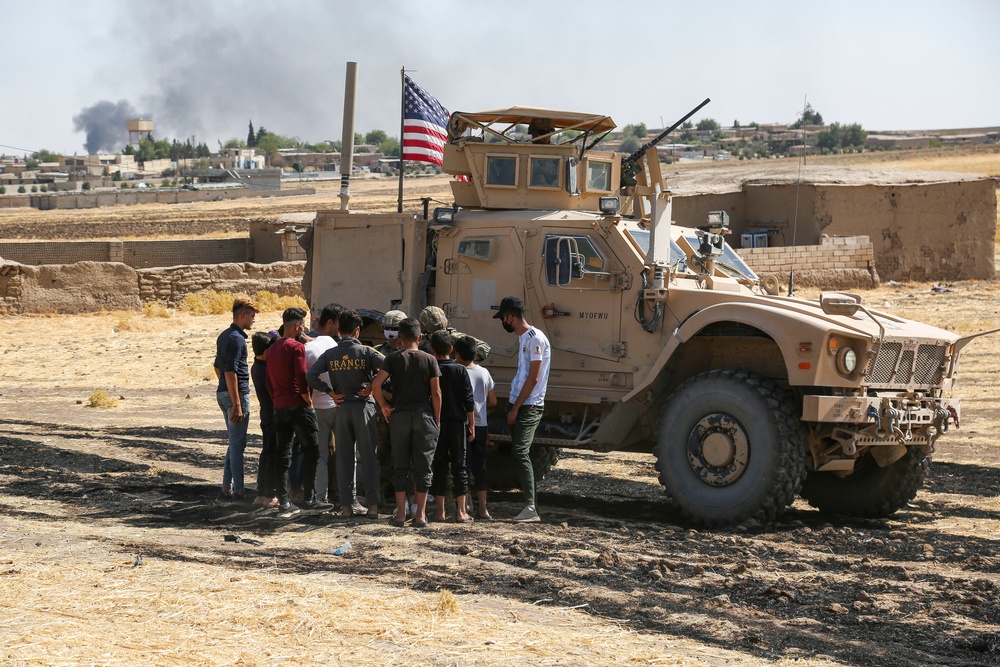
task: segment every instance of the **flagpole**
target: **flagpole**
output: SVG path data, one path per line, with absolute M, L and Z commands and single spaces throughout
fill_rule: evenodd
M 405 66 L 401 70 L 401 106 L 400 129 L 399 152 L 399 160 L 398 164 L 399 170 L 398 192 L 397 213 L 403 213 L 403 174 L 404 170 L 403 155 L 404 128 L 405 110 Z

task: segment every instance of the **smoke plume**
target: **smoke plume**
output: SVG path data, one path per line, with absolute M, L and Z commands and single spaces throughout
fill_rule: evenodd
M 95 154 L 99 152 L 114 152 L 126 144 L 127 134 L 126 120 L 140 117 L 130 103 L 126 100 L 121 100 L 116 103 L 104 100 L 82 110 L 73 118 L 76 131 L 84 131 L 86 135 L 85 147 L 89 154 Z

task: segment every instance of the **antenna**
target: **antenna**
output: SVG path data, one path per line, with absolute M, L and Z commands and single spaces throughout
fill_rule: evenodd
M 797 220 L 798 214 L 802 167 L 805 161 L 806 145 L 804 126 L 800 126 L 802 133 L 802 150 L 799 163 L 796 187 L 795 205 L 793 219 L 792 244 L 792 248 L 789 277 L 788 292 L 787 296 L 792 297 L 794 290 L 794 269 L 796 248 L 797 230 Z M 807 98 L 804 94 L 803 115 L 804 119 L 808 104 Z

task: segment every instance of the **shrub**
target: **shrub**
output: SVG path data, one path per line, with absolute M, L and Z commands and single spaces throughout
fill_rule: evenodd
M 45 193 L 48 191 L 48 187 L 45 185 L 41 185 L 40 188 L 40 192 Z
M 94 391 L 89 397 L 89 407 L 111 408 L 116 407 L 120 399 L 112 397 L 103 391 Z
M 32 185 L 30 189 L 31 194 L 32 193 L 36 193 L 38 192 L 38 188 L 36 185 Z
M 82 183 L 82 190 L 87 191 L 91 190 L 91 185 L 88 180 Z
M 24 185 L 20 185 L 18 188 L 17 192 L 21 194 L 22 194 L 26 193 L 26 189 Z
M 0 185 L 0 195 L 2 195 L 6 194 L 6 190 L 5 186 Z
M 157 301 L 143 303 L 143 311 L 146 317 L 151 317 L 168 318 L 173 315 L 172 311 L 164 303 Z

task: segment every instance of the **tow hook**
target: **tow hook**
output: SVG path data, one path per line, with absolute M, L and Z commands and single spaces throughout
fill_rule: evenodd
M 866 412 L 866 417 L 874 419 L 876 426 L 876 436 L 881 439 L 885 439 L 891 436 L 901 444 L 905 444 L 906 437 L 898 424 L 902 415 L 901 411 L 891 407 L 886 407 L 880 412 L 874 406 L 870 406 Z M 882 427 L 885 422 L 885 428 Z
M 928 449 L 933 454 L 935 441 L 944 434 L 948 432 L 949 424 L 949 419 L 957 417 L 957 413 L 953 407 L 950 406 L 946 409 L 939 407 L 935 412 L 935 418 L 933 424 L 934 431 L 928 435 Z
M 957 411 L 955 407 L 949 405 L 947 409 L 950 414 L 956 425 L 956 428 L 960 428 L 959 421 L 959 417 Z

